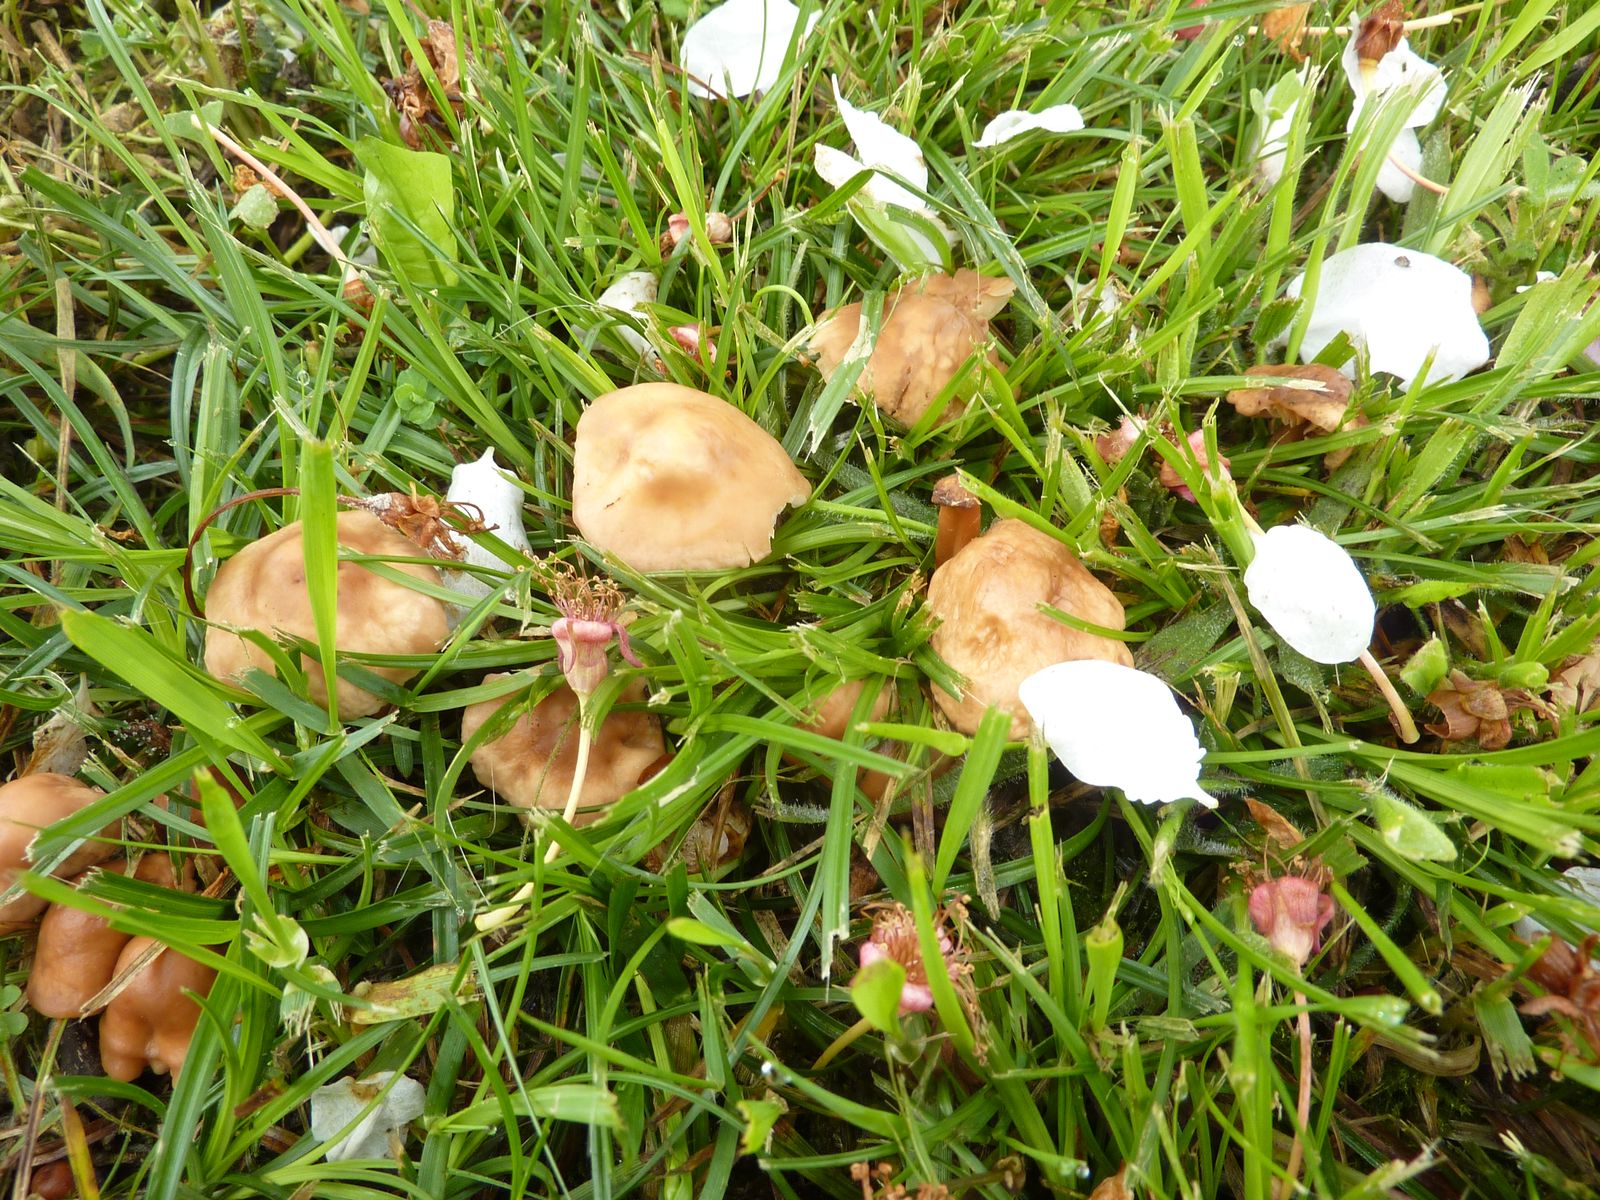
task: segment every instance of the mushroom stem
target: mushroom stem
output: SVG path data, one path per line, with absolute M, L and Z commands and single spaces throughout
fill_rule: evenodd
M 509 922 L 534 894 L 535 886 L 531 881 L 522 886 L 513 896 L 510 902 L 475 916 L 474 921 L 475 928 L 481 933 L 487 933 L 499 928 Z
M 591 726 L 587 712 L 588 706 L 580 696 L 579 737 L 576 762 L 569 792 L 562 814 L 562 820 L 570 825 L 575 815 L 587 772 L 591 746 Z M 545 853 L 544 862 L 553 862 L 559 852 L 559 843 L 552 839 Z
M 812 1064 L 812 1071 L 818 1071 L 825 1067 L 854 1042 L 871 1029 L 868 1021 L 863 1017 L 837 1037 Z
M 1287 1200 L 1295 1188 L 1303 1153 L 1303 1134 L 1309 1123 L 1311 1100 L 1312 1062 L 1312 1035 L 1307 1000 L 1304 994 L 1297 991 L 1294 998 L 1298 1007 L 1298 1029 L 1300 1046 L 1297 1118 L 1286 1168 L 1286 1176 L 1277 1193 L 1277 1200 Z
M 933 502 L 939 509 L 935 548 L 935 569 L 942 566 L 977 536 L 981 530 L 981 505 L 977 497 L 963 486 L 958 475 L 952 474 L 940 480 L 935 486 L 932 497 Z
M 1368 650 L 1363 650 L 1358 660 L 1371 676 L 1389 707 L 1402 740 L 1408 744 L 1416 743 L 1420 736 L 1408 709 L 1381 666 Z

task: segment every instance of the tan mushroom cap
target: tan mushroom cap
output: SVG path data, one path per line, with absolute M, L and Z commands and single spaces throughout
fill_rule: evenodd
M 1095 625 L 1118 630 L 1125 628 L 1125 612 L 1116 597 L 1060 542 L 1017 519 L 1000 520 L 934 573 L 928 591 L 927 608 L 942 621 L 930 643 L 949 665 L 969 681 L 961 699 L 935 686 L 933 695 L 957 730 L 974 733 L 986 708 L 993 705 L 1011 714 L 1011 738 L 1026 737 L 1030 721 L 1018 697 L 1018 687 L 1027 676 L 1057 662 L 1095 658 L 1132 666 L 1132 656 L 1122 642 L 1070 628 L 1039 610 L 1041 602 Z
M 105 795 L 100 790 L 64 775 L 36 772 L 0 786 L 0 892 L 10 888 L 33 864 L 27 852 L 38 831 L 79 811 Z M 47 907 L 44 899 L 23 893 L 0 906 L 0 931 L 31 923 Z M 85 841 L 52 873 L 60 878 L 74 876 L 115 853 L 114 847 L 95 841 Z M 100 831 L 98 836 L 109 839 L 117 834 L 115 821 Z
M 136 974 L 108 1004 L 101 1019 L 100 1038 L 102 1069 L 114 1080 L 133 1081 L 148 1067 L 158 1074 L 178 1073 L 185 1060 L 201 1014 L 199 1003 L 187 991 L 201 997 L 208 995 L 217 972 L 167 947 Z M 143 936 L 129 939 L 114 964 L 116 976 L 130 967 L 155 941 Z
M 776 440 L 734 406 L 705 393 L 670 383 L 650 383 L 609 392 L 594 401 L 579 420 L 576 433 L 572 517 L 585 538 L 640 572 L 709 571 L 742 568 L 767 556 L 778 517 L 786 506 L 804 503 L 811 487 Z
M 868 682 L 865 678 L 841 683 L 820 700 L 812 710 L 810 721 L 804 727 L 807 731 L 830 739 L 841 740 L 845 735 L 851 715 Z M 873 722 L 883 721 L 894 703 L 894 686 L 892 682 L 884 681 L 871 705 L 866 720 Z
M 501 736 L 477 748 L 470 760 L 477 780 L 517 807 L 563 810 L 576 768 L 578 736 L 578 697 L 564 683 L 521 716 Z M 640 785 L 649 769 L 666 753 L 659 720 L 649 711 L 611 708 L 593 739 L 574 824 L 580 826 L 596 821 L 609 806 Z M 462 717 L 462 740 L 468 740 L 509 701 L 491 700 L 468 706 Z M 639 705 L 646 699 L 643 681 L 634 681 L 623 688 L 616 704 Z M 485 684 L 510 677 L 508 672 L 485 676 Z
M 253 666 L 274 674 L 273 661 L 262 649 L 220 625 L 289 635 L 315 642 L 317 635 L 304 573 L 302 527 L 297 521 L 245 547 L 219 567 L 207 597 L 207 618 L 216 624 L 206 630 L 205 668 L 218 679 L 231 679 Z M 384 577 L 356 562 L 338 562 L 336 646 L 344 654 L 409 655 L 432 653 L 449 634 L 444 603 Z M 416 545 L 367 511 L 353 510 L 337 514 L 338 544 L 352 553 L 395 559 L 417 559 L 422 553 Z M 377 696 L 341 678 L 336 682 L 340 718 L 372 715 L 385 705 Z M 388 564 L 394 571 L 436 586 L 441 581 L 435 568 L 422 563 L 398 561 Z M 320 665 L 308 658 L 304 660 L 309 696 L 318 703 L 327 704 L 327 688 Z M 377 666 L 373 673 L 401 684 L 417 673 L 415 668 Z
M 62 1019 L 81 1018 L 84 1006 L 112 981 L 119 956 L 132 936 L 112 929 L 104 917 L 58 904 L 50 907 L 40 924 L 37 944 L 26 991 L 30 1005 L 44 1016 Z M 176 884 L 170 860 L 164 853 L 145 854 L 135 870 L 135 878 L 167 887 Z M 118 860 L 101 865 L 100 870 L 121 874 L 126 870 L 126 861 Z
M 1006 305 L 1015 288 L 1009 279 L 984 277 L 965 268 L 952 275 L 934 274 L 893 292 L 886 299 L 878 336 L 870 360 L 857 379 L 856 390 L 891 418 L 907 426 L 914 425 L 967 362 L 990 339 L 989 321 Z M 860 302 L 841 307 L 824 316 L 810 339 L 809 350 L 826 381 L 839 368 L 860 330 L 862 306 Z M 958 395 L 943 409 L 946 420 L 963 413 L 967 397 Z M 991 349 L 988 359 L 998 365 L 999 356 Z

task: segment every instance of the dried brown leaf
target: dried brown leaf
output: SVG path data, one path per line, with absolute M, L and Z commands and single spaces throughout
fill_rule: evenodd
M 1281 52 L 1299 62 L 1306 57 L 1299 47 L 1305 37 L 1311 4 L 1307 3 L 1286 4 L 1265 14 L 1261 20 L 1261 33 L 1276 43 Z
M 1305 840 L 1300 830 L 1269 805 L 1248 796 L 1245 801 L 1248 812 L 1265 833 L 1268 843 L 1283 849 L 1291 850 Z
M 1352 382 L 1335 369 L 1317 364 L 1282 364 L 1250 367 L 1245 376 L 1273 381 L 1262 386 L 1229 391 L 1226 398 L 1242 416 L 1273 418 L 1288 425 L 1312 425 L 1325 432 L 1337 431 L 1343 423 L 1352 392 Z

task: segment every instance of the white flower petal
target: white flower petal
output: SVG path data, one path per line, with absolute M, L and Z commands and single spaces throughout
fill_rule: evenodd
M 1403 91 L 1412 106 L 1406 122 L 1408 129 L 1427 125 L 1437 116 L 1447 95 L 1447 85 L 1441 71 L 1411 50 L 1407 39 L 1402 38 L 1393 50 L 1377 62 L 1370 81 L 1362 75 L 1356 45 L 1359 32 L 1353 32 L 1342 55 L 1341 65 L 1355 95 L 1357 110 L 1372 97 L 1382 97 Z
M 1249 600 L 1279 636 L 1303 656 L 1326 665 L 1353 661 L 1367 649 L 1374 631 L 1375 603 L 1367 583 L 1351 556 L 1335 542 L 1309 526 L 1289 523 L 1253 536 L 1256 554 L 1243 576 Z
M 1324 261 L 1315 301 L 1300 352 L 1303 361 L 1309 362 L 1342 332 L 1367 351 L 1371 370 L 1395 375 L 1409 386 L 1432 355 L 1427 379 L 1434 383 L 1456 380 L 1489 361 L 1489 345 L 1472 304 L 1470 275 L 1429 254 L 1384 243 L 1367 243 L 1337 253 Z M 1288 287 L 1287 296 L 1298 299 L 1306 277 L 1302 273 Z M 1354 377 L 1354 367 L 1346 364 L 1345 373 Z
M 1001 113 L 988 122 L 974 146 L 978 148 L 994 147 L 1031 131 L 1044 131 L 1064 134 L 1082 131 L 1085 127 L 1083 117 L 1076 105 L 1062 104 L 1049 107 L 1037 113 L 1013 109 Z
M 1270 121 L 1262 132 L 1256 152 L 1255 168 L 1258 176 L 1266 187 L 1272 187 L 1280 181 L 1287 164 L 1288 142 L 1298 103 L 1286 113 Z
M 892 173 L 920 191 L 926 191 L 929 179 L 928 169 L 920 147 L 913 139 L 894 129 L 875 114 L 855 107 L 841 96 L 836 76 L 832 85 L 840 114 L 855 144 L 861 167 Z M 932 215 L 932 208 L 909 188 L 877 173 L 862 192 L 878 202 L 898 205 L 916 212 Z
M 777 82 L 789 46 L 794 37 L 800 10 L 788 0 L 731 0 L 706 12 L 684 32 L 679 61 L 688 76 L 690 94 L 705 98 L 745 97 L 755 91 L 767 91 Z M 802 43 L 821 14 L 813 13 L 800 36 Z
M 1080 781 L 1093 785 L 1117 787 L 1134 803 L 1161 804 L 1191 797 L 1212 808 L 1217 802 L 1197 782 L 1204 753 L 1189 719 L 1184 715 L 1167 684 L 1155 676 L 1120 664 L 1095 659 L 1057 663 L 1026 678 L 1019 687 L 1018 696 L 1055 754 Z
M 1421 144 L 1414 130 L 1408 128 L 1401 131 L 1390 148 L 1377 176 L 1376 185 L 1385 196 L 1397 203 L 1409 203 L 1415 192 L 1416 185 L 1413 178 L 1395 164 L 1401 164 L 1415 174 L 1420 174 L 1423 156 Z
M 596 299 L 599 306 L 632 316 L 642 322 L 646 317 L 644 306 L 655 302 L 658 294 L 658 280 L 652 273 L 645 271 L 624 273 Z M 641 333 L 626 325 L 618 325 L 618 335 L 644 357 L 652 355 L 653 351 L 647 338 Z
M 482 521 L 494 535 L 513 549 L 531 556 L 532 550 L 522 520 L 523 493 L 509 473 L 496 465 L 492 447 L 478 461 L 454 466 L 446 497 L 447 503 L 466 506 L 466 515 Z M 444 584 L 474 603 L 494 590 L 477 576 L 466 572 L 446 571 Z M 463 561 L 471 565 L 505 572 L 508 565 L 488 549 L 466 538 L 459 538 L 464 547 Z
M 389 1135 L 423 1113 L 425 1092 L 421 1084 L 406 1076 L 395 1077 L 393 1072 L 381 1071 L 362 1081 L 346 1077 L 317 1089 L 311 1096 L 311 1137 L 325 1143 L 372 1105 L 372 1110 L 362 1117 L 349 1134 L 324 1148 L 327 1161 L 388 1158 Z M 394 1084 L 374 1107 L 374 1101 L 392 1079 Z

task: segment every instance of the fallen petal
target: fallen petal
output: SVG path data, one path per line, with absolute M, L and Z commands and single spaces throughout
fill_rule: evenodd
M 1191 797 L 1212 808 L 1218 802 L 1198 784 L 1204 752 L 1189 718 L 1184 715 L 1168 685 L 1158 677 L 1118 663 L 1087 659 L 1054 664 L 1026 678 L 1017 689 L 1020 700 L 1056 755 L 1078 779 L 1091 785 L 1117 787 L 1132 801 L 1156 805 Z
M 1332 255 L 1323 263 L 1321 277 L 1300 352 L 1303 362 L 1312 360 L 1343 331 L 1355 345 L 1366 348 L 1372 371 L 1393 374 L 1409 386 L 1432 356 L 1427 380 L 1436 383 L 1457 380 L 1490 360 L 1489 345 L 1473 307 L 1471 277 L 1451 264 L 1426 253 L 1379 242 L 1359 245 Z M 1299 299 L 1305 280 L 1304 273 L 1289 284 L 1286 295 Z M 1353 378 L 1355 367 L 1347 365 L 1343 373 Z
M 1341 65 L 1355 95 L 1357 113 L 1368 100 L 1403 91 L 1411 107 L 1406 120 L 1407 128 L 1417 128 L 1428 125 L 1437 115 L 1447 95 L 1448 88 L 1441 70 L 1414 53 L 1405 37 L 1368 72 L 1363 71 L 1357 44 L 1357 35 L 1353 34 L 1342 55 Z
M 324 1146 L 327 1161 L 388 1158 L 389 1134 L 422 1115 L 425 1093 L 422 1084 L 406 1076 L 395 1077 L 395 1072 L 381 1071 L 362 1081 L 346 1077 L 317 1089 L 311 1096 L 311 1137 L 325 1144 L 359 1116 L 360 1120 L 348 1134 Z M 394 1084 L 384 1093 L 392 1079 Z
M 1372 638 L 1376 605 L 1364 577 L 1347 551 L 1326 536 L 1306 525 L 1280 525 L 1253 537 L 1256 554 L 1243 576 L 1250 601 L 1284 642 L 1306 657 L 1326 665 L 1354 661 L 1366 650 Z
M 1049 107 L 1038 113 L 1030 113 L 1023 110 L 1008 110 L 999 114 L 987 123 L 974 146 L 978 148 L 994 147 L 1031 131 L 1042 131 L 1065 134 L 1083 130 L 1085 126 L 1080 110 L 1073 104 L 1062 104 Z
M 704 98 L 745 97 L 756 91 L 769 90 L 777 81 L 798 23 L 799 9 L 787 0 L 731 0 L 706 12 L 685 31 L 678 61 L 689 77 L 690 94 Z M 821 14 L 813 13 L 799 37 L 802 43 Z
M 523 492 L 511 475 L 496 464 L 492 447 L 479 460 L 454 467 L 446 497 L 447 502 L 461 508 L 467 517 L 479 520 L 506 545 L 531 557 L 532 551 L 522 520 Z M 457 543 L 465 547 L 462 562 L 503 572 L 508 569 L 507 564 L 489 549 L 465 537 L 457 537 Z M 466 572 L 446 572 L 445 584 L 472 601 L 481 599 L 493 589 L 477 576 Z
M 858 152 L 860 169 L 870 168 L 880 172 L 888 172 L 906 181 L 910 189 L 879 173 L 862 191 L 878 202 L 898 205 L 916 212 L 931 214 L 933 210 L 911 188 L 926 192 L 929 180 L 928 171 L 921 149 L 913 139 L 892 128 L 877 115 L 854 106 L 840 94 L 838 80 L 834 77 L 833 86 L 837 107 Z M 841 185 L 824 173 L 819 163 L 819 172 L 836 187 Z
M 596 299 L 598 306 L 631 316 L 642 323 L 646 316 L 644 306 L 655 303 L 658 293 L 658 280 L 651 272 L 636 271 L 623 274 Z M 654 354 L 647 338 L 637 330 L 626 324 L 618 323 L 618 335 L 645 358 Z

